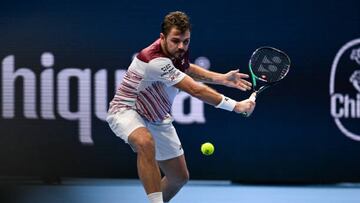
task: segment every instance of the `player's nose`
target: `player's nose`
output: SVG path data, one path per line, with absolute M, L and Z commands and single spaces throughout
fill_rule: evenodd
M 179 43 L 178 44 L 178 49 L 183 49 L 184 48 L 184 44 L 185 43 L 181 42 Z

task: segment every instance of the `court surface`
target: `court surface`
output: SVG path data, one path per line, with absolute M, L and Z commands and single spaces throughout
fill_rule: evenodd
M 350 184 L 312 185 L 291 186 L 281 185 L 252 185 L 232 184 L 228 181 L 190 181 L 171 202 L 176 203 L 237 203 L 241 202 L 248 203 L 337 203 L 360 203 L 360 184 Z M 139 181 L 135 180 L 111 179 L 69 179 L 63 179 L 61 184 L 51 185 L 46 185 L 39 181 L 29 181 L 11 186 L 1 192 L 9 197 L 4 202 L 29 203 L 76 203 L 80 202 L 89 203 L 148 203 L 145 193 Z

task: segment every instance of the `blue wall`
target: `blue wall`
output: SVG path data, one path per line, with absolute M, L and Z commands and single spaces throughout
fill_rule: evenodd
M 244 118 L 234 113 L 226 112 L 201 103 L 197 107 L 205 107 L 202 112 L 205 122 L 174 122 L 182 141 L 192 179 L 229 179 L 247 182 L 313 182 L 360 181 L 358 155 L 360 151 L 360 101 L 359 90 L 348 80 L 355 70 L 360 70 L 360 60 L 356 62 L 357 54 L 353 51 L 360 49 L 360 43 L 353 40 L 360 39 L 360 1 L 313 1 L 307 0 L 299 2 L 281 1 L 163 1 L 135 1 L 104 2 L 66 1 L 6 2 L 0 8 L 0 58 L 1 62 L 0 139 L 0 176 L 48 176 L 111 177 L 136 178 L 136 156 L 131 149 L 112 133 L 103 119 L 103 101 L 109 102 L 113 97 L 117 74 L 121 75 L 129 64 L 133 55 L 159 37 L 161 19 L 170 11 L 179 10 L 187 12 L 193 23 L 190 60 L 194 62 L 200 56 L 206 57 L 211 63 L 211 70 L 226 72 L 234 67 L 248 74 L 247 65 L 251 53 L 258 47 L 266 45 L 277 47 L 288 53 L 292 60 L 292 68 L 288 76 L 282 83 L 267 91 L 258 99 L 256 109 L 251 118 Z M 352 137 L 342 131 L 336 123 L 331 108 L 338 114 L 341 109 L 341 103 L 336 107 L 331 101 L 333 92 L 354 99 L 354 117 L 337 117 L 347 131 L 352 132 Z M 246 98 L 250 94 L 223 87 L 211 86 L 236 100 Z M 200 144 L 210 140 L 217 150 L 213 156 L 205 157 L 199 152 Z M 190 97 L 182 103 L 185 115 L 192 113 Z M 14 115 L 9 108 L 9 92 L 14 92 Z M 65 84 L 58 75 L 66 73 L 73 74 Z M 21 68 L 26 75 L 28 81 L 14 75 Z M 334 92 L 330 90 L 331 70 L 334 70 Z M 63 98 L 62 90 L 66 91 L 67 83 L 70 87 L 68 97 Z M 69 109 L 62 109 L 63 101 L 69 101 Z M 53 60 L 41 62 L 41 57 L 50 56 Z M 84 87 L 78 91 L 80 81 L 84 82 Z M 339 57 L 338 63 L 334 63 L 337 53 Z M 75 77 L 75 71 L 82 76 Z M 352 41 L 352 45 L 344 45 Z

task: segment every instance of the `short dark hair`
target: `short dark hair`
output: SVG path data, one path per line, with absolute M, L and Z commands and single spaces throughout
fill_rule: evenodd
M 171 12 L 165 16 L 163 21 L 161 25 L 161 31 L 166 37 L 171 30 L 174 27 L 179 30 L 180 30 L 181 33 L 185 33 L 187 30 L 191 31 L 191 26 L 189 17 L 184 12 L 178 11 L 173 11 L 175 12 Z

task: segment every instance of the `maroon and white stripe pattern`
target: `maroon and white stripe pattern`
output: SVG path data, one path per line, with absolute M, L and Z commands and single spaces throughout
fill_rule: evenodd
M 117 90 L 115 95 L 113 99 L 110 103 L 110 107 L 109 112 L 112 113 L 116 113 L 121 107 L 125 107 L 130 108 L 135 105 L 135 103 L 137 99 L 138 93 L 138 89 L 140 82 L 143 78 L 140 74 L 136 72 L 129 69 L 126 73 L 121 84 Z
M 169 100 L 168 96 L 164 89 L 165 85 L 163 83 L 159 82 L 155 82 L 150 86 L 148 86 L 145 90 L 140 92 L 136 104 L 136 108 L 140 114 L 150 121 L 154 122 L 163 120 L 167 117 L 169 113 L 171 108 L 171 104 Z

